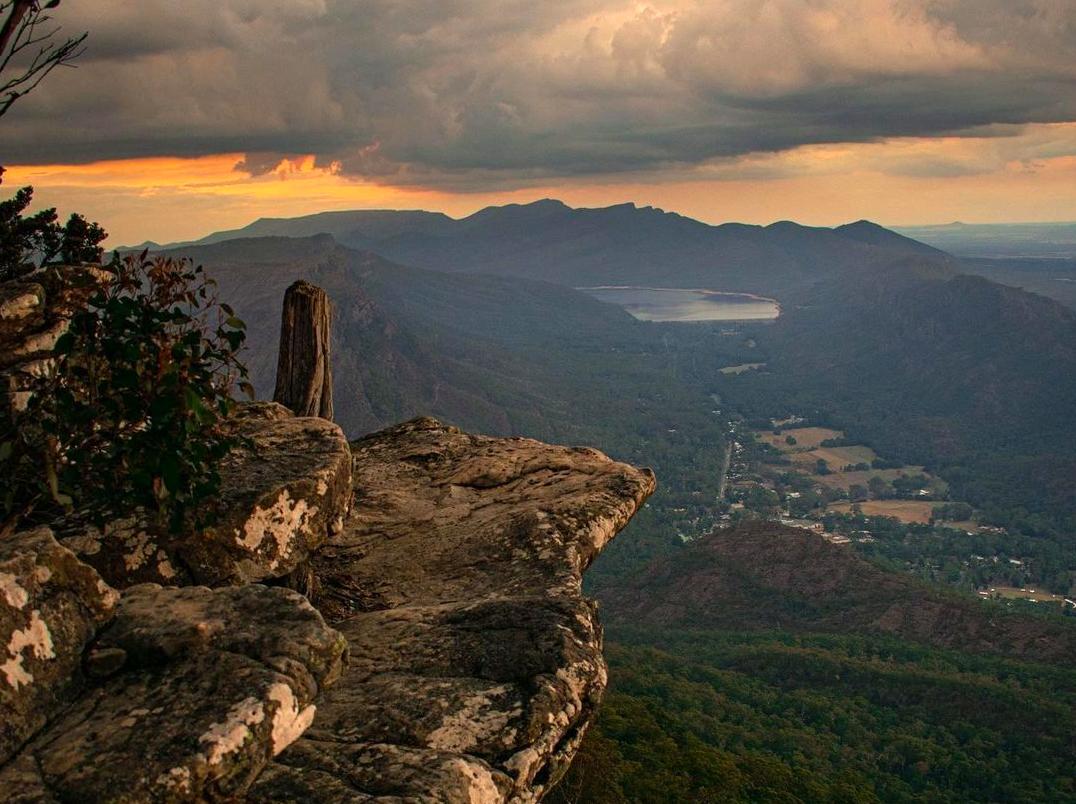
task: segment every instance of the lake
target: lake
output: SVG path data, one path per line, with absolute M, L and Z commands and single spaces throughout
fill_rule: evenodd
M 780 306 L 775 300 L 750 294 L 732 293 L 702 289 L 679 289 L 624 286 L 602 286 L 577 289 L 602 301 L 621 306 L 638 319 L 648 321 L 678 321 L 683 322 L 716 321 L 760 321 L 776 319 L 780 313 Z

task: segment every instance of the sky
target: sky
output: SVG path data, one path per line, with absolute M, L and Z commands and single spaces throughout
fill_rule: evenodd
M 331 209 L 425 208 L 462 216 L 488 205 L 555 197 L 580 207 L 636 201 L 714 222 L 795 220 L 821 226 L 868 218 L 890 225 L 968 222 L 1076 220 L 1076 0 L 360 0 L 65 0 L 53 15 L 66 33 L 89 32 L 88 48 L 74 69 L 59 70 L 0 120 L 0 157 L 8 190 L 32 182 L 38 203 L 100 219 L 118 243 L 183 240 L 269 216 L 290 216 Z

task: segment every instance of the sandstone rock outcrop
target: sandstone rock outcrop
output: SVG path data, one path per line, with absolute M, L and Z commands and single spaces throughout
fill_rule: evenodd
M 44 323 L 45 313 L 45 289 L 37 282 L 27 282 L 9 281 L 0 283 L 0 336 L 6 344 L 14 345 L 16 340 L 23 340 L 24 333 L 32 332 Z
M 109 523 L 104 529 L 83 525 L 69 528 L 62 541 L 118 588 L 148 582 L 169 585 L 202 584 L 214 587 L 246 584 L 287 576 L 307 561 L 315 549 L 340 530 L 351 499 L 351 461 L 348 443 L 339 427 L 323 419 L 294 417 L 284 407 L 270 403 L 243 406 L 232 425 L 241 443 L 221 464 L 222 488 L 214 507 L 212 524 L 177 535 L 165 535 L 137 516 Z
M 330 421 L 314 417 L 294 417 L 279 404 L 250 405 L 238 418 L 237 433 L 245 443 L 233 451 L 221 466 L 222 484 L 217 521 L 178 546 L 179 555 L 197 582 L 213 586 L 242 584 L 286 576 L 303 564 L 333 534 L 340 532 L 351 498 L 351 454 L 342 430 Z
M 107 273 L 93 266 L 48 266 L 34 271 L 22 278 L 0 283 L 0 403 L 19 409 L 25 405 L 32 380 L 48 369 L 54 345 L 68 327 L 73 312 L 99 287 Z
M 652 473 L 612 461 L 594 450 L 556 447 L 530 440 L 474 437 L 429 419 L 418 419 L 347 445 L 336 426 L 321 419 L 296 418 L 278 404 L 248 406 L 234 423 L 245 442 L 222 467 L 221 517 L 213 528 L 157 540 L 132 519 L 95 532 L 73 527 L 60 544 L 45 530 L 0 542 L 0 621 L 12 635 L 25 632 L 3 669 L 49 683 L 18 698 L 0 698 L 4 716 L 0 786 L 6 801 L 518 802 L 537 801 L 568 766 L 607 681 L 595 608 L 581 593 L 581 574 L 655 487 Z M 314 604 L 296 590 L 251 582 L 265 580 L 310 589 Z M 122 588 L 122 597 L 101 579 L 94 567 Z
M 355 507 L 342 532 L 314 557 L 314 573 L 320 589 L 317 604 L 350 644 L 352 660 L 340 681 L 318 701 L 319 713 L 311 729 L 264 773 L 249 793 L 252 801 L 304 801 L 421 800 L 452 802 L 537 800 L 567 767 L 605 685 L 606 675 L 594 605 L 581 595 L 581 573 L 655 488 L 653 474 L 614 462 L 594 450 L 554 447 L 526 439 L 496 439 L 468 435 L 427 418 L 383 431 L 353 444 Z
M 0 539 L 0 764 L 9 758 L 17 748 L 71 701 L 82 688 L 81 662 L 84 649 L 100 625 L 109 619 L 120 595 L 104 583 L 98 574 L 57 543 L 49 529 L 42 528 Z
M 198 586 L 174 590 L 146 584 L 125 591 L 115 620 L 94 646 L 94 653 L 118 657 L 108 665 L 112 674 L 85 694 L 23 750 L 19 761 L 0 772 L 0 789 L 16 789 L 29 800 L 104 801 L 204 801 L 225 799 L 243 792 L 271 758 L 285 748 L 307 728 L 316 710 L 313 702 L 319 691 L 340 675 L 347 643 L 297 591 L 255 585 L 216 590 Z

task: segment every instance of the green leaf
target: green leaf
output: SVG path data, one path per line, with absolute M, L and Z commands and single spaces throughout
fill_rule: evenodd
M 160 463 L 161 477 L 167 490 L 174 493 L 180 489 L 180 465 L 176 456 L 171 453 L 166 453 L 161 459 Z
M 75 337 L 73 333 L 69 331 L 59 337 L 56 342 L 53 349 L 54 354 L 59 355 L 66 355 L 70 354 L 75 342 Z

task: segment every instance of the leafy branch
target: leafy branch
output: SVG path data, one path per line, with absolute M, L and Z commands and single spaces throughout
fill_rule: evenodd
M 53 23 L 48 11 L 57 7 L 61 0 L 0 0 L 0 17 L 4 20 L 0 31 L 0 118 L 4 115 L 15 102 L 35 89 L 56 67 L 68 66 L 85 51 L 86 33 L 73 37 L 60 37 L 61 28 Z

